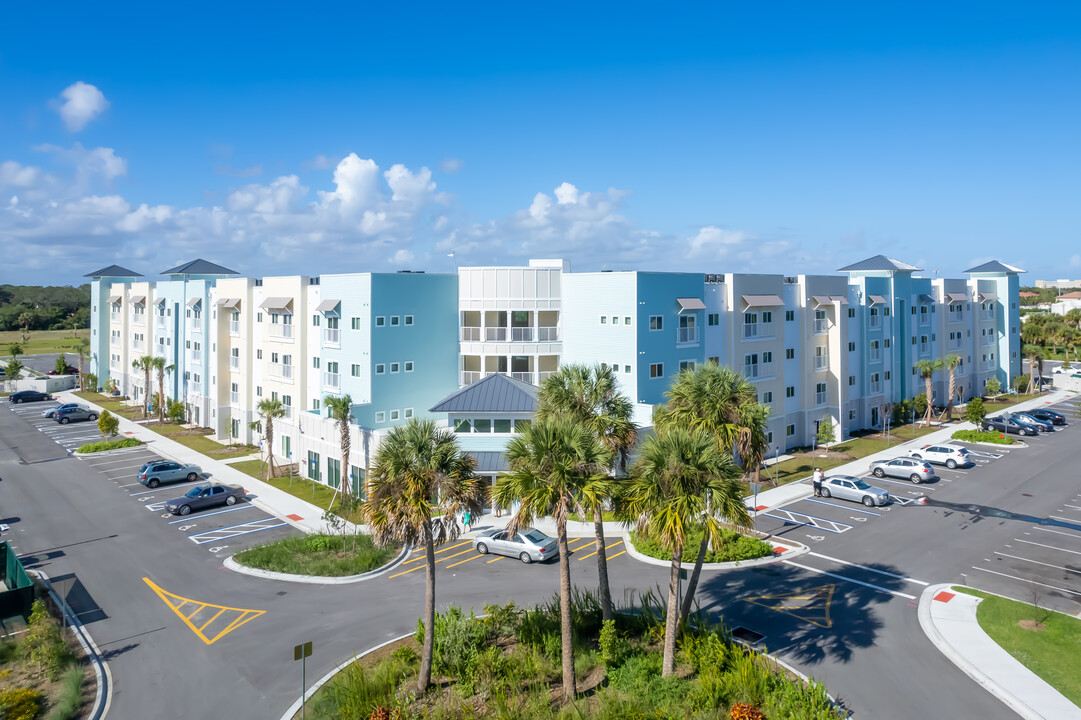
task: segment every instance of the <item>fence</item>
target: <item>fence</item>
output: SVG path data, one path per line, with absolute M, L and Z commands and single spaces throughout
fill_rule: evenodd
M 0 550 L 3 554 L 3 582 L 7 590 L 0 593 L 0 617 L 6 618 L 19 615 L 28 616 L 34 599 L 34 586 L 18 558 L 11 549 L 7 542 L 0 542 Z

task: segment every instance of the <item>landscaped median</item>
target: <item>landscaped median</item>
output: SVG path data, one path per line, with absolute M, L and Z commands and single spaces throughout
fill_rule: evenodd
M 378 547 L 367 534 L 317 534 L 292 536 L 242 551 L 226 559 L 225 566 L 234 571 L 268 578 L 295 582 L 335 584 L 359 581 L 377 575 L 402 561 L 407 553 L 406 547 Z
M 769 563 L 782 556 L 786 559 L 808 551 L 806 546 L 792 542 L 775 542 L 744 534 L 728 528 L 721 528 L 722 540 L 716 547 L 707 550 L 703 563 L 703 569 L 717 570 Z M 666 550 L 657 542 L 632 531 L 627 534 L 627 550 L 631 556 L 642 562 L 668 567 L 671 563 L 671 552 Z M 681 559 L 684 568 L 689 568 L 696 562 L 703 534 L 699 531 L 688 534 Z
M 1002 445 L 1012 445 L 1017 443 L 1017 441 L 1005 434 L 991 431 L 971 430 L 958 430 L 951 435 L 952 439 L 969 442 Z
M 99 441 L 82 445 L 74 452 L 77 454 L 89 454 L 127 448 L 137 447 L 144 444 L 135 438 L 122 438 L 115 440 Z

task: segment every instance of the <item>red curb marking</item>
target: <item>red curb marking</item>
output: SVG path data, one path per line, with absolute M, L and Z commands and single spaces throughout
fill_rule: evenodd
M 769 506 L 761 505 L 754 508 L 755 511 L 761 511 L 769 508 L 767 507 Z
M 939 601 L 944 603 L 948 602 L 954 598 L 956 594 L 949 592 L 945 591 L 941 591 L 934 596 L 933 600 Z
M 787 549 L 788 548 L 778 547 L 774 547 L 773 551 L 771 551 L 775 554 L 780 554 L 786 551 Z
M 286 516 L 288 520 L 289 519 L 295 521 L 299 521 L 303 519 L 302 517 L 296 514 L 291 514 Z

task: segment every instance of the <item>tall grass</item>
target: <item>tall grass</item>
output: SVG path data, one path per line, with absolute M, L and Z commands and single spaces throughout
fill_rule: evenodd
M 45 720 L 70 720 L 76 716 L 80 708 L 84 675 L 82 664 L 74 663 L 63 674 L 59 682 L 59 695 L 46 716 Z
M 391 547 L 377 547 L 368 535 L 316 535 L 291 536 L 243 551 L 234 556 L 237 562 L 247 566 L 270 571 L 313 576 L 349 576 L 374 570 L 386 564 L 397 554 L 398 550 Z

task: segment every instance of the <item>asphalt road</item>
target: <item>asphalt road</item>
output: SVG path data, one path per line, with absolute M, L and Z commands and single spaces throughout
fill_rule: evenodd
M 152 509 L 106 465 L 70 457 L 63 446 L 16 412 L 0 411 L 0 514 L 12 528 L 6 536 L 31 566 L 41 568 L 59 582 L 109 661 L 115 688 L 110 717 L 121 720 L 154 716 L 277 718 L 300 693 L 300 668 L 291 659 L 294 644 L 314 641 L 307 677 L 316 679 L 352 654 L 414 629 L 422 608 L 424 577 L 419 562 L 407 563 L 379 579 L 346 586 L 313 586 L 261 580 L 224 571 L 220 557 L 277 529 L 227 539 L 234 547 L 211 553 L 217 545 L 192 540 L 204 527 L 184 529 Z M 1007 708 L 961 673 L 932 646 L 919 628 L 914 601 L 926 583 L 960 580 L 1025 599 L 1026 585 L 1051 579 L 1055 569 L 1033 564 L 1013 571 L 1014 580 L 972 570 L 1024 533 L 1043 527 L 1081 536 L 1081 526 L 1049 519 L 1075 498 L 1078 488 L 1069 470 L 1074 454 L 1073 428 L 1033 440 L 1031 448 L 982 458 L 979 467 L 957 473 L 942 472 L 942 482 L 926 486 L 890 485 L 899 500 L 884 510 L 831 500 L 836 507 L 800 501 L 776 518 L 760 518 L 760 523 L 811 545 L 815 554 L 762 568 L 706 574 L 699 596 L 700 605 L 722 616 L 731 627 L 743 626 L 764 636 L 761 644 L 824 683 L 860 717 L 1010 717 Z M 485 602 L 533 603 L 558 589 L 557 567 L 473 555 L 468 545 L 440 547 L 436 594 L 441 607 L 453 603 L 482 610 Z M 634 592 L 664 585 L 667 569 L 636 562 L 612 539 L 610 570 L 614 594 L 633 603 Z M 582 547 L 572 559 L 572 582 L 583 587 L 595 587 L 596 569 L 591 547 Z M 192 517 L 216 530 L 230 527 L 230 516 Z M 925 492 L 932 504 L 902 503 Z M 1069 592 L 1047 599 L 1072 603 Z M 796 524 L 814 514 L 817 525 Z

